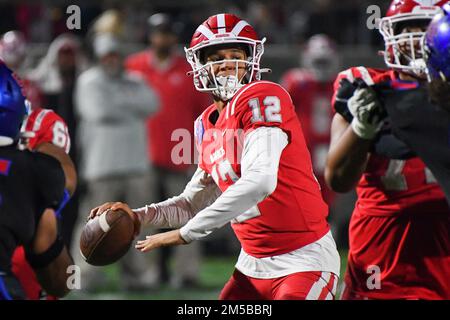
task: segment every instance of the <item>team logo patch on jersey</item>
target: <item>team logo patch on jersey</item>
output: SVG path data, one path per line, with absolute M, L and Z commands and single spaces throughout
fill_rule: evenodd
M 195 136 L 198 146 L 200 146 L 203 140 L 203 138 L 205 130 L 200 116 L 195 122 Z
M 11 164 L 11 161 L 6 159 L 1 159 L 0 157 L 0 174 L 6 176 L 8 176 Z

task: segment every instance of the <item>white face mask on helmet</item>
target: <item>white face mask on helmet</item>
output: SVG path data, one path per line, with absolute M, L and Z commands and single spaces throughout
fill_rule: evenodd
M 253 28 L 245 21 L 234 15 L 228 14 L 219 14 L 209 18 L 196 29 L 189 48 L 185 48 L 186 57 L 191 66 L 192 70 L 189 74 L 193 75 L 195 88 L 199 91 L 204 92 L 210 92 L 222 101 L 229 101 L 239 89 L 247 83 L 261 79 L 261 72 L 266 72 L 269 70 L 260 68 L 260 60 L 264 50 L 264 45 L 265 39 L 259 40 Z M 212 46 L 223 45 L 227 45 L 227 47 L 233 47 L 234 43 L 239 48 L 246 47 L 247 60 L 241 60 L 237 59 L 208 62 L 204 60 L 202 56 L 203 50 Z M 215 66 L 223 63 L 235 63 L 235 75 L 218 76 L 213 72 Z M 246 71 L 244 75 L 239 78 L 239 68 L 245 67 Z
M 404 31 L 401 26 L 413 28 L 421 25 L 426 26 L 431 20 L 440 10 L 440 3 L 446 1 L 432 0 L 425 1 L 417 0 L 394 0 L 386 16 L 380 20 L 379 30 L 383 37 L 385 44 L 384 59 L 387 66 L 396 70 L 419 77 L 424 77 L 426 67 L 424 58 L 422 55 L 422 40 L 425 34 L 425 30 L 421 31 Z
M 251 62 L 247 60 L 233 59 L 226 59 L 203 63 L 197 70 L 197 76 L 194 76 L 194 83 L 197 90 L 204 92 L 210 92 L 222 101 L 229 101 L 239 89 L 251 81 L 252 71 L 253 67 Z M 219 67 L 224 64 L 228 64 L 233 71 L 231 74 L 223 75 L 218 74 Z M 242 69 L 246 70 L 242 75 Z M 258 76 L 255 80 L 259 80 Z
M 221 76 L 215 77 L 217 84 L 217 90 L 213 91 L 213 94 L 218 97 L 223 101 L 227 101 L 231 99 L 239 88 L 243 86 L 241 79 L 240 79 L 235 75 L 230 75 L 226 76 Z

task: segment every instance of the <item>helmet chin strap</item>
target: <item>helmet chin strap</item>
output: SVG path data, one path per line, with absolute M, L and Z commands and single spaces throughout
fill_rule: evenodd
M 217 90 L 213 91 L 213 94 L 220 98 L 223 101 L 227 101 L 231 99 L 239 88 L 242 86 L 239 80 L 236 76 L 232 75 L 227 75 L 229 76 L 220 76 L 216 77 L 218 88 Z
M 425 59 L 421 58 L 417 58 L 419 59 L 411 59 L 409 63 L 408 62 L 409 67 L 415 68 L 411 70 L 405 70 L 401 71 L 419 80 L 425 79 L 426 77 L 426 64 Z
M 420 69 L 421 70 L 425 70 L 426 66 L 426 63 L 424 59 L 422 58 L 418 58 L 420 59 L 415 59 L 410 61 L 409 65 L 414 68 Z
M 213 94 L 221 100 L 226 101 L 230 100 L 235 94 L 243 85 L 242 80 L 245 79 L 248 74 L 248 71 L 246 71 L 242 78 L 238 79 L 237 75 L 219 76 L 216 77 L 216 81 L 218 89 L 214 91 L 213 90 Z M 247 83 L 250 82 L 247 78 Z

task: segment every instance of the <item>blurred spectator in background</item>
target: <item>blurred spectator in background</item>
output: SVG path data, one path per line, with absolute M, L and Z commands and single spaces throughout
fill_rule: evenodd
M 122 36 L 124 27 L 123 22 L 123 14 L 119 10 L 115 9 L 110 9 L 105 11 L 98 17 L 93 25 L 91 30 L 95 35 L 107 33 L 111 34 L 117 37 Z
M 73 103 L 75 81 L 77 76 L 86 66 L 86 62 L 83 54 L 81 50 L 81 44 L 77 37 L 71 34 L 62 34 L 53 40 L 48 49 L 46 55 L 42 58 L 37 67 L 28 74 L 28 78 L 36 84 L 42 92 L 43 96 L 42 106 L 53 110 L 64 119 L 68 127 L 72 145 L 69 155 L 74 162 L 76 167 L 78 167 L 78 159 L 76 139 L 77 129 L 77 124 L 74 112 L 74 101 Z M 74 226 L 77 218 L 79 205 L 79 193 L 76 191 L 71 200 L 65 208 L 62 215 L 63 219 L 63 225 L 62 230 L 66 240 L 70 243 L 72 236 Z
M 18 73 L 23 65 L 23 63 L 26 57 L 26 51 L 27 47 L 25 38 L 22 32 L 16 30 L 12 30 L 5 33 L 2 37 L 0 43 L 0 55 L 2 60 L 16 73 Z
M 27 69 L 26 70 L 27 58 L 27 43 L 24 35 L 22 32 L 15 30 L 7 31 L 1 38 L 0 43 L 0 57 L 11 70 L 20 77 L 25 96 L 34 108 L 42 107 L 44 104 L 42 93 L 38 86 L 32 81 L 26 77 Z
M 161 100 L 161 107 L 158 113 L 148 119 L 147 125 L 148 133 L 148 158 L 155 167 L 156 171 L 154 178 L 159 190 L 157 201 L 161 201 L 169 197 L 180 194 L 189 179 L 188 169 L 192 169 L 192 165 L 188 163 L 177 164 L 172 157 L 172 151 L 179 141 L 173 141 L 172 134 L 177 130 L 183 130 L 190 133 L 190 137 L 193 137 L 193 122 L 202 112 L 204 106 L 210 104 L 210 98 L 206 98 L 195 90 L 190 77 L 186 75 L 190 68 L 184 57 L 175 52 L 178 40 L 177 35 L 182 26 L 172 20 L 168 14 L 158 13 L 151 16 L 148 20 L 150 45 L 146 50 L 132 55 L 126 60 L 126 66 L 129 71 L 136 72 L 145 77 L 149 86 L 155 88 Z M 200 260 L 200 249 L 198 243 L 193 243 L 187 248 L 173 248 L 175 264 L 171 280 L 169 275 L 168 258 L 169 249 L 163 248 L 161 255 L 161 281 L 171 281 L 173 286 L 195 285 L 198 279 Z M 192 145 L 192 156 L 194 151 Z
M 341 244 L 346 244 L 347 230 L 348 226 L 345 222 L 349 219 L 354 202 L 354 196 L 350 196 L 353 200 L 343 202 L 338 200 L 335 193 L 329 189 L 324 180 L 324 171 L 330 140 L 330 129 L 333 113 L 329 105 L 333 92 L 333 82 L 340 67 L 340 58 L 334 41 L 325 34 L 318 34 L 311 37 L 302 51 L 300 62 L 302 68 L 295 68 L 287 71 L 283 76 L 281 82 L 290 94 L 296 107 L 296 112 L 301 122 L 307 144 L 310 151 L 315 174 L 322 188 L 322 194 L 331 211 L 330 217 L 334 222 L 335 235 Z M 350 202 L 346 209 L 341 205 Z
M 318 34 L 309 39 L 301 55 L 301 62 L 302 68 L 295 68 L 287 71 L 282 78 L 282 84 L 291 95 L 295 105 L 297 114 L 302 124 L 303 130 L 311 155 L 315 173 L 322 187 L 322 191 L 324 198 L 329 205 L 332 205 L 335 195 L 325 184 L 323 174 L 324 174 L 325 162 L 330 140 L 330 127 L 332 116 L 332 111 L 329 107 L 329 102 L 332 95 L 333 85 L 333 81 L 337 73 L 339 64 L 337 51 L 334 42 L 327 36 L 323 34 Z
M 267 39 L 268 43 L 282 43 L 287 41 L 288 32 L 283 31 L 282 25 L 284 18 L 282 7 L 279 3 L 271 1 L 272 2 L 262 1 L 252 1 L 248 3 L 247 14 L 249 21 L 251 21 L 260 34 L 264 34 Z
M 146 152 L 147 141 L 145 119 L 158 108 L 158 98 L 142 79 L 136 76 L 131 76 L 124 72 L 120 40 L 112 34 L 105 33 L 95 36 L 93 47 L 98 63 L 80 75 L 77 81 L 76 96 L 76 107 L 80 123 L 78 139 L 82 157 L 80 162 L 81 176 L 87 184 L 86 207 L 92 207 L 111 199 L 139 204 L 155 193 L 151 188 L 150 173 Z M 149 287 L 153 280 L 146 275 L 151 274 L 146 257 L 131 249 L 126 257 L 121 260 L 121 282 L 125 290 L 141 290 Z M 85 263 L 78 254 L 77 264 L 82 268 L 83 283 L 88 285 L 87 289 L 92 289 L 101 284 L 101 275 Z M 77 236 L 85 222 L 82 218 L 77 227 Z

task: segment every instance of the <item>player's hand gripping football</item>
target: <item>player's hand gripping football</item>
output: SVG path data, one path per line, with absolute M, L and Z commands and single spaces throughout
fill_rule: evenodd
M 179 229 L 176 230 L 174 230 L 167 232 L 161 233 L 149 236 L 146 236 L 146 240 L 137 241 L 135 248 L 142 252 L 146 252 L 160 247 L 187 244 L 181 236 Z
M 108 202 L 96 207 L 90 211 L 90 213 L 87 220 L 95 218 L 97 216 L 99 216 L 108 210 L 119 210 L 119 209 L 123 210 L 129 214 L 132 219 L 134 223 L 134 234 L 136 238 L 140 234 L 141 224 L 139 219 L 137 215 L 131 209 L 126 203 L 118 202 Z
M 376 93 L 371 87 L 366 87 L 357 89 L 352 97 L 348 101 L 348 107 L 353 117 L 351 124 L 352 128 L 356 135 L 364 139 L 373 139 L 381 128 L 383 120 L 383 108 L 377 97 Z

